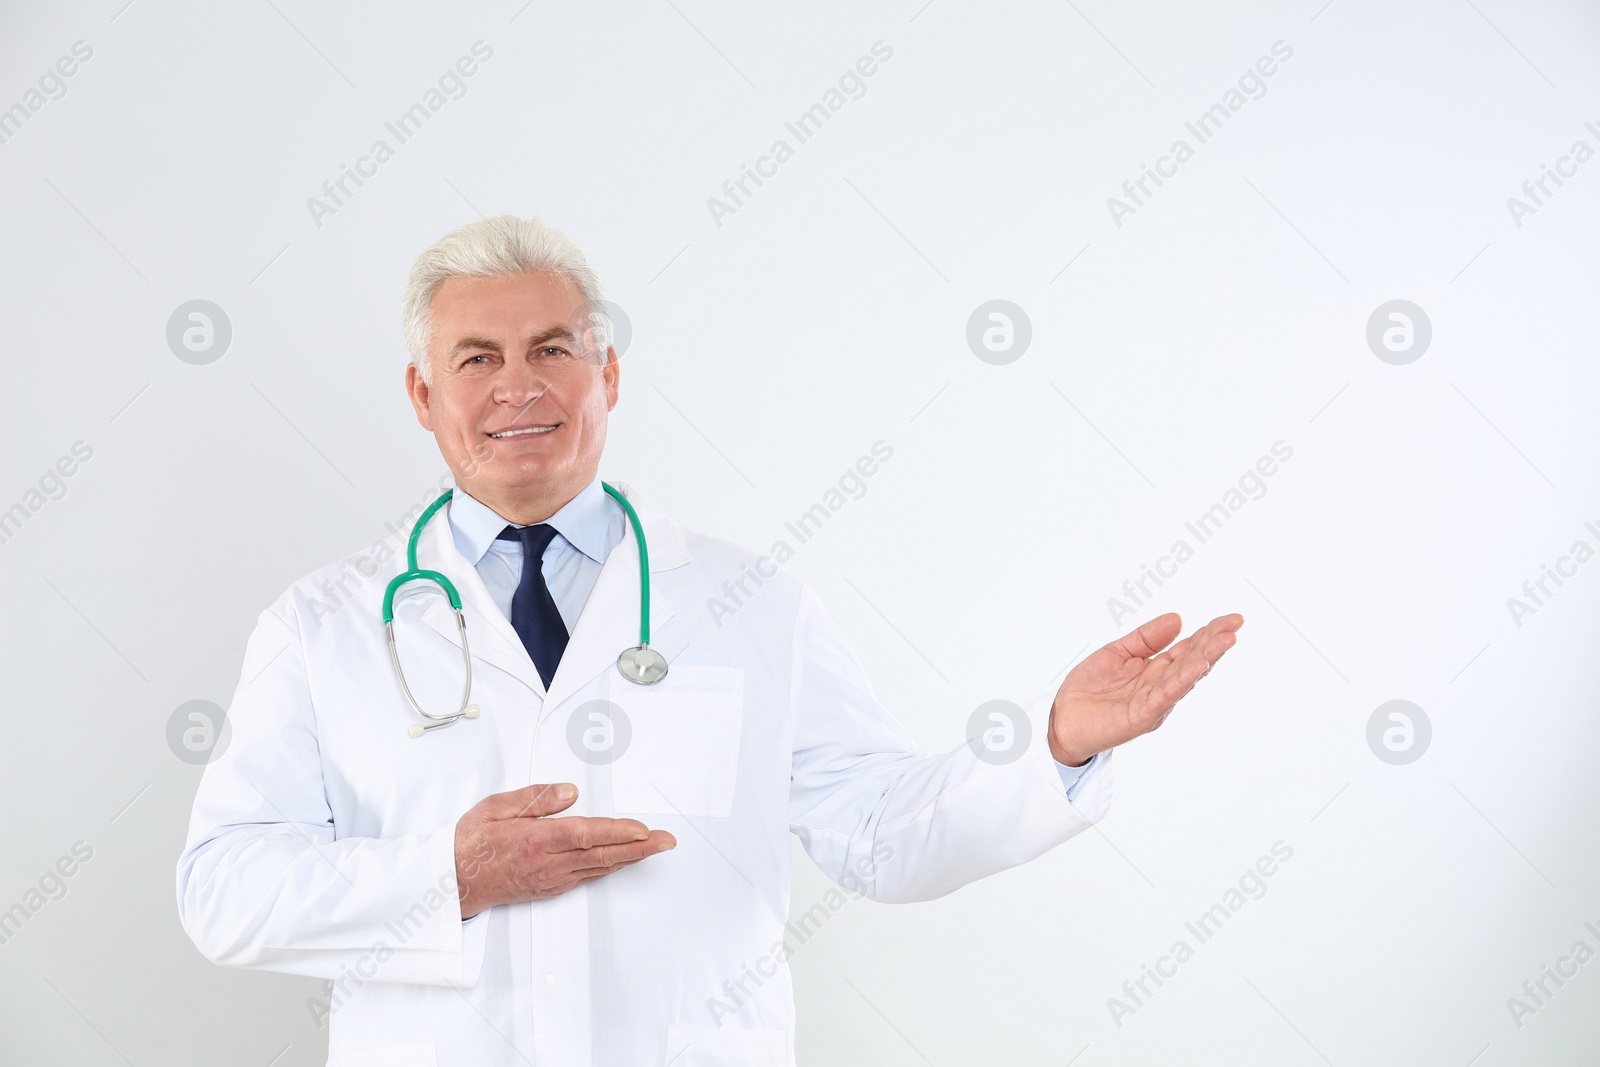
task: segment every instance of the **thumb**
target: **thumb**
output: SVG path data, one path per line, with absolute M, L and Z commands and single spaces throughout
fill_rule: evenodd
M 1146 659 L 1153 657 L 1175 639 L 1181 631 L 1181 618 L 1176 612 L 1169 612 L 1144 623 L 1108 646 L 1131 658 Z
M 490 819 L 499 820 L 523 817 L 541 817 L 555 814 L 570 807 L 577 797 L 577 788 L 569 783 L 534 784 L 510 791 L 491 795 L 482 802 L 485 816 Z

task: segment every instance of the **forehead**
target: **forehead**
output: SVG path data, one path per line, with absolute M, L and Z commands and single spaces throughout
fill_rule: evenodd
M 503 277 L 452 277 L 442 283 L 435 292 L 431 304 L 436 338 L 448 342 L 444 335 L 470 331 L 475 333 L 492 332 L 514 336 L 524 336 L 553 325 L 569 323 L 583 308 L 582 294 L 571 280 L 564 276 L 546 272 L 532 272 Z

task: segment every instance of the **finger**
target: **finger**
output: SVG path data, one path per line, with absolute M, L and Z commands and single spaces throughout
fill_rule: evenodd
M 1176 612 L 1169 612 L 1143 624 L 1128 634 L 1107 646 L 1129 657 L 1148 658 L 1167 646 L 1181 631 L 1181 618 Z
M 614 862 L 603 864 L 578 866 L 570 869 L 570 873 L 575 876 L 598 876 L 636 864 L 650 857 L 646 855 L 637 855 L 630 858 L 617 858 Z
M 1198 629 L 1193 633 L 1150 660 L 1151 664 L 1173 663 L 1181 660 L 1195 649 L 1203 647 L 1212 635 L 1212 622 Z
M 592 848 L 648 840 L 649 829 L 637 820 L 574 816 L 551 820 L 545 826 L 549 833 L 545 840 L 546 849 L 553 852 Z
M 1198 647 L 1174 665 L 1152 686 L 1150 698 L 1152 708 L 1162 715 L 1187 694 L 1201 678 L 1208 674 L 1217 661 L 1238 640 L 1231 632 L 1211 638 L 1203 653 Z
M 552 888 L 549 895 L 557 895 L 568 891 L 579 886 L 599 879 L 633 864 L 637 860 L 606 867 L 575 869 L 569 876 L 558 881 Z
M 653 831 L 646 840 L 613 845 L 598 846 L 583 850 L 574 850 L 566 855 L 573 857 L 574 871 L 608 868 L 635 863 L 676 847 L 676 840 L 664 831 Z
M 1207 658 L 1214 661 L 1215 655 L 1211 655 L 1212 643 L 1219 634 L 1235 632 L 1243 625 L 1243 616 L 1236 614 L 1215 618 L 1152 660 L 1152 662 L 1173 661 L 1179 660 L 1192 648 L 1198 647 L 1206 651 Z
M 1205 633 L 1204 628 L 1174 644 L 1169 648 L 1149 660 L 1151 666 L 1168 664 L 1178 661 L 1194 646 L 1197 640 L 1202 638 Z
M 507 792 L 491 795 L 481 802 L 485 814 L 492 819 L 508 819 L 520 817 L 543 817 L 555 814 L 570 807 L 577 797 L 577 788 L 569 783 L 531 785 Z
M 558 895 L 612 873 L 613 868 L 583 873 L 557 884 L 550 895 Z
M 1232 631 L 1211 636 L 1204 645 L 1199 647 L 1196 651 L 1206 660 L 1206 665 L 1201 674 L 1202 678 L 1230 648 L 1237 643 L 1237 637 Z

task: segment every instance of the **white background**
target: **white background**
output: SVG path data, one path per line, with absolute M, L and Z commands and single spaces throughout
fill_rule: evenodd
M 168 749 L 167 720 L 187 700 L 227 701 L 255 615 L 297 576 L 379 538 L 445 471 L 403 397 L 399 289 L 419 250 L 480 212 L 543 216 L 583 245 L 634 327 L 602 475 L 627 480 L 690 527 L 764 550 L 880 438 L 894 455 L 789 566 L 820 589 L 890 707 L 928 749 L 955 747 L 975 706 L 1052 689 L 1072 661 L 1121 633 L 1106 604 L 1280 439 L 1294 456 L 1137 614 L 1246 615 L 1240 643 L 1160 730 L 1117 751 L 1115 803 L 1105 823 L 1035 862 L 922 906 L 848 905 L 794 959 L 803 1064 L 1582 1064 L 1600 1041 L 1600 962 L 1590 962 L 1518 1027 L 1506 1002 L 1600 923 L 1595 669 L 1600 563 L 1587 564 L 1518 627 L 1506 601 L 1600 522 L 1595 322 L 1600 161 L 1591 161 L 1518 227 L 1505 202 L 1600 124 L 1600 11 L 1578 0 L 1140 4 L 806 4 L 763 10 L 731 2 L 344 4 L 111 2 L 7 6 L 0 28 L 0 107 L 12 106 L 80 39 L 94 54 L 0 149 L 0 286 L 5 354 L 2 509 L 81 439 L 94 455 L 0 547 L 5 662 L 0 909 L 11 907 L 79 839 L 94 855 L 0 950 L 0 1061 L 15 1063 L 320 1065 L 326 1041 L 304 1005 L 316 981 L 212 967 L 178 927 L 172 874 L 200 771 Z M 480 39 L 494 57 L 335 214 L 314 224 L 306 203 Z M 1106 205 L 1278 40 L 1294 55 L 1146 204 L 1117 227 Z M 716 223 L 706 204 L 881 39 L 893 57 L 734 214 Z M 1294 855 L 1158 992 L 1118 1025 L 1108 1004 L 1280 840 Z M 234 340 L 212 365 L 182 363 L 165 342 L 168 315 L 198 297 L 225 309 Z M 1026 310 L 1034 339 L 1009 366 L 981 362 L 966 344 L 967 317 L 996 297 Z M 1365 343 L 1368 316 L 1392 298 L 1422 306 L 1434 340 L 1415 363 L 1386 364 Z M 1422 759 L 1394 767 L 1367 746 L 1368 717 L 1391 698 L 1422 706 L 1434 732 Z M 826 886 L 802 856 L 794 901 L 809 908 Z

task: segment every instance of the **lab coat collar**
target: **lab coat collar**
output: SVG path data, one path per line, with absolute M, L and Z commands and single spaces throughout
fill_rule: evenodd
M 472 656 L 510 674 L 542 697 L 547 712 L 613 665 L 619 652 L 639 642 L 639 590 L 638 547 L 631 526 L 610 553 L 580 615 L 548 692 L 509 619 L 499 609 L 477 571 L 456 546 L 450 522 L 436 518 L 424 528 L 418 547 L 419 567 L 439 569 L 451 577 L 462 599 Z M 637 511 L 646 537 L 651 575 L 685 565 L 690 558 L 683 530 L 673 520 L 636 493 L 627 481 L 614 483 Z M 687 641 L 687 626 L 668 627 L 675 610 L 657 582 L 651 581 L 651 644 L 671 660 Z M 423 621 L 453 646 L 459 647 L 455 615 L 444 598 L 436 597 L 422 615 Z

